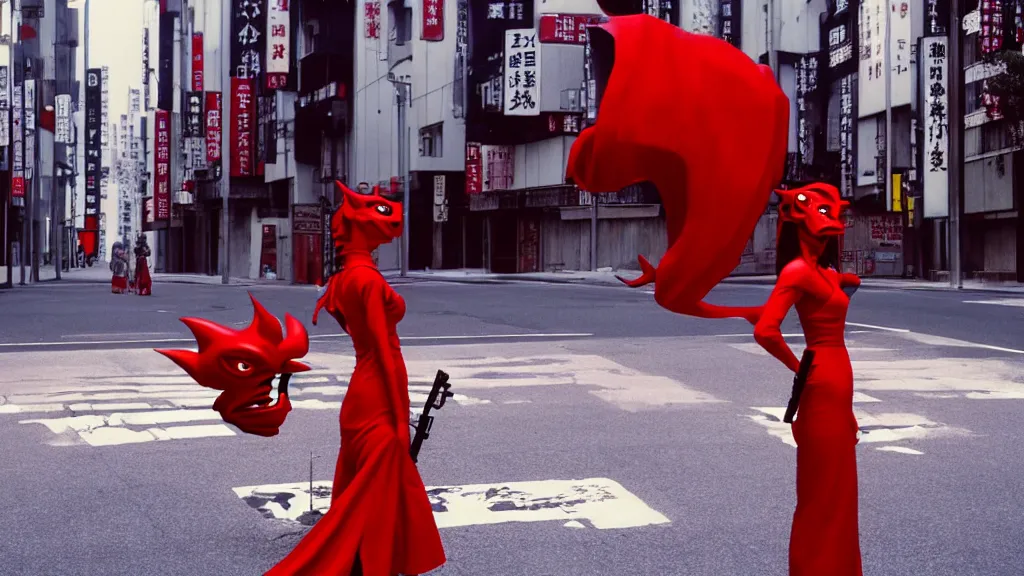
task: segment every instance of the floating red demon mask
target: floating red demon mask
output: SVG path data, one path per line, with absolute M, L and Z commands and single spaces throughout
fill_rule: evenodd
M 221 414 L 224 421 L 248 433 L 267 437 L 277 435 L 291 407 L 287 393 L 287 383 L 292 374 L 309 370 L 308 366 L 296 361 L 308 352 L 309 345 L 307 332 L 299 321 L 290 315 L 285 316 L 287 336 L 283 335 L 281 324 L 250 294 L 255 311 L 252 323 L 245 330 L 237 330 L 200 318 L 181 318 L 195 336 L 198 346 L 198 352 L 186 350 L 155 350 L 169 358 L 182 368 L 200 385 L 221 391 L 212 408 Z M 272 404 L 273 380 L 280 375 L 277 401 Z
M 702 301 L 709 291 L 734 270 L 774 187 L 782 178 L 786 156 L 789 114 L 788 100 L 775 81 L 771 71 L 720 39 L 686 32 L 650 15 L 613 16 L 608 23 L 589 29 L 598 111 L 595 125 L 584 130 L 572 147 L 566 178 L 589 192 L 614 192 L 645 180 L 657 186 L 665 212 L 669 246 L 657 269 L 641 256 L 642 277 L 625 283 L 635 287 L 655 282 L 655 300 L 669 311 L 706 317 L 744 316 L 752 320 L 755 310 L 711 306 Z
M 845 234 L 845 225 L 840 218 L 842 211 L 848 207 L 849 203 L 841 199 L 838 189 L 831 185 L 820 183 L 815 183 L 801 188 L 775 191 L 779 198 L 779 227 L 788 222 L 796 224 L 814 239 Z
M 336 251 L 343 252 L 347 250 L 356 252 L 360 251 L 371 252 L 381 245 L 401 236 L 403 225 L 402 204 L 391 201 L 384 197 L 379 186 L 374 186 L 369 194 L 361 194 L 350 189 L 337 180 L 336 185 L 343 194 L 342 205 L 332 214 L 331 225 L 333 242 Z M 317 325 L 319 310 L 324 309 L 336 319 L 345 331 L 346 326 L 341 305 L 340 283 L 331 281 L 319 299 L 312 318 L 313 325 Z

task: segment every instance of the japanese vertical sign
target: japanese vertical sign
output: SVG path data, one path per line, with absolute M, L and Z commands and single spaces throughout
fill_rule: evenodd
M 71 129 L 71 95 L 67 94 L 60 94 L 55 97 L 55 129 L 54 138 L 57 143 L 68 144 L 72 142 Z
M 206 92 L 205 97 L 205 131 L 206 159 L 208 164 L 212 166 L 214 162 L 220 161 L 221 157 L 222 127 L 222 113 L 221 92 Z
M 457 0 L 456 30 L 455 47 L 453 94 L 453 117 L 460 118 L 465 118 L 465 101 L 467 81 L 466 74 L 468 51 L 469 13 L 468 0 Z
M 170 156 L 171 152 L 170 137 L 170 115 L 168 111 L 162 110 L 155 110 L 155 141 L 153 178 L 154 186 L 154 220 L 170 220 Z
M 812 165 L 814 160 L 813 132 L 809 116 L 809 97 L 817 88 L 818 66 L 817 58 L 813 56 L 802 56 L 796 66 L 797 83 L 796 87 L 797 129 L 799 164 L 806 166 Z
M 10 101 L 8 93 L 10 83 L 9 74 L 9 70 L 7 66 L 0 66 L 0 146 L 8 146 L 10 143 L 10 133 L 8 121 L 8 115 L 10 107 Z
M 12 88 L 12 129 L 11 142 L 12 146 L 11 163 L 12 178 L 11 183 L 12 187 L 11 196 L 13 205 L 22 206 L 24 202 L 24 193 L 25 189 L 24 176 L 23 124 L 23 97 L 22 86 L 14 84 Z
M 540 96 L 539 82 L 540 68 L 540 57 L 536 31 L 532 29 L 515 29 L 505 31 L 504 104 L 504 114 L 511 116 L 538 116 L 540 112 L 539 100 Z
M 364 2 L 364 13 L 363 17 L 364 23 L 364 37 L 368 39 L 378 39 L 380 36 L 380 17 L 381 5 L 380 0 L 368 0 Z
M 129 92 L 129 109 L 130 113 L 134 115 L 140 113 L 140 93 L 138 89 L 130 89 Z
M 149 79 L 151 70 L 150 67 L 150 54 L 149 27 L 143 29 L 142 65 L 142 100 L 145 112 L 150 109 L 150 92 Z
M 266 76 L 266 87 L 272 89 L 278 89 L 285 86 L 288 79 L 290 59 L 290 33 L 289 0 L 268 0 L 267 31 Z
M 266 17 L 263 12 L 261 0 L 235 0 L 233 7 L 233 17 L 231 53 L 231 76 L 243 79 L 257 79 L 263 72 L 263 56 L 265 43 Z
M 24 147 L 25 151 L 24 160 L 24 168 L 26 180 L 34 178 L 35 160 L 36 118 L 36 80 L 28 79 L 24 81 Z
M 102 174 L 101 132 L 101 85 L 102 81 L 101 70 L 97 68 L 87 70 L 86 76 L 85 101 L 85 140 L 84 144 L 85 158 L 85 216 L 98 218 L 100 211 L 100 182 Z M 85 229 L 92 228 L 87 223 Z M 92 227 L 98 224 L 98 221 Z
M 202 33 L 194 33 L 192 37 L 192 45 L 191 52 L 192 56 L 191 67 L 191 86 L 192 91 L 201 93 L 204 88 L 204 41 Z
M 908 0 L 864 0 L 859 7 L 860 60 L 858 83 L 858 113 L 860 117 L 873 115 L 885 110 L 885 54 L 886 10 L 890 11 L 889 18 L 892 27 L 890 38 L 890 80 L 891 106 L 896 107 L 910 104 L 913 80 L 910 68 L 916 56 L 916 46 L 911 46 L 912 32 L 910 5 Z
M 253 176 L 255 172 L 253 163 L 255 107 L 254 80 L 238 78 L 231 78 L 231 110 L 232 114 L 231 125 L 231 152 L 230 175 L 238 177 Z
M 204 135 L 203 101 L 203 96 L 202 92 L 188 92 L 186 99 L 186 109 L 183 130 L 183 134 L 187 137 L 200 137 Z
M 483 163 L 481 153 L 481 146 L 477 143 L 467 143 L 465 153 L 465 172 L 466 194 L 478 194 L 482 192 L 483 184 Z
M 943 218 L 948 216 L 948 96 L 947 41 L 946 37 L 926 37 L 922 39 L 924 88 L 923 103 L 924 160 L 923 165 L 923 218 Z
M 844 23 L 829 30 L 828 35 L 829 59 L 829 67 L 834 68 L 852 59 L 853 55 L 853 45 L 852 38 L 848 32 L 848 25 Z
M 839 127 L 841 182 L 840 188 L 842 197 L 848 197 L 853 195 L 854 187 L 854 177 L 855 171 L 853 155 L 853 125 L 854 121 L 853 100 L 853 74 L 840 78 L 840 96 Z
M 427 41 L 443 41 L 444 37 L 444 0 L 422 0 L 423 2 L 421 39 Z
M 741 12 L 742 0 L 720 0 L 719 11 L 719 37 L 729 43 L 737 47 L 741 47 L 741 35 L 742 29 Z

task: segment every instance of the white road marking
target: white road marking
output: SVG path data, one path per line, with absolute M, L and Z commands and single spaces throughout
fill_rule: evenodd
M 70 375 L 66 380 L 40 379 L 36 371 L 31 393 L 0 396 L 0 414 L 18 414 L 20 423 L 43 425 L 55 435 L 48 443 L 63 446 L 82 444 L 101 446 L 148 442 L 159 440 L 200 437 L 206 430 L 210 436 L 226 436 L 220 415 L 210 409 L 219 391 L 203 388 L 175 368 L 171 362 L 151 351 L 134 350 L 131 355 L 146 358 L 133 366 L 151 370 L 154 364 L 167 372 L 150 372 L 139 375 L 94 376 Z M 454 395 L 450 404 L 473 406 L 492 404 L 493 400 L 468 394 L 498 389 L 517 389 L 521 396 L 512 400 L 530 402 L 529 396 L 535 388 L 572 385 L 585 387 L 589 393 L 624 410 L 633 411 L 680 404 L 722 402 L 712 396 L 688 388 L 671 378 L 643 373 L 599 356 L 566 354 L 516 357 L 489 357 L 407 360 L 410 402 L 417 414 L 425 403 L 439 365 L 450 375 Z M 348 389 L 348 378 L 355 366 L 355 357 L 328 353 L 312 353 L 302 359 L 315 369 L 293 376 L 290 388 L 291 403 L 296 410 L 338 410 Z M 0 385 L 23 388 L 16 373 L 8 380 L 0 381 Z M 39 359 L 63 357 L 61 352 L 42 352 Z M 194 425 L 183 431 L 166 425 Z
M 1003 306 L 1016 307 L 1020 307 L 1024 308 L 1024 298 L 999 298 L 1001 299 L 983 300 L 966 300 L 962 303 L 969 304 L 999 305 Z
M 438 527 L 443 528 L 499 524 L 513 522 L 532 522 L 559 521 L 570 527 L 579 528 L 589 525 L 597 529 L 622 529 L 666 524 L 671 521 L 616 482 L 606 478 L 592 478 L 583 480 L 556 480 L 433 487 L 427 489 Z M 310 511 L 310 486 L 308 482 L 234 488 L 234 492 L 266 517 L 297 522 Z M 312 508 L 318 514 L 325 514 L 331 501 L 331 482 L 323 481 L 313 483 Z
M 853 403 L 872 403 L 881 402 L 881 400 L 868 395 L 861 392 L 855 391 L 853 395 Z
M 195 338 L 156 338 L 152 339 L 108 340 L 45 342 L 22 342 L 0 343 L 0 348 L 21 347 L 63 347 L 89 345 L 159 344 L 169 344 L 173 343 L 194 344 Z M 401 341 L 469 340 L 512 339 L 563 338 L 583 338 L 595 336 L 591 333 L 519 333 L 515 334 L 452 335 L 428 336 L 401 336 Z M 325 334 L 309 336 L 310 341 L 333 339 L 346 339 L 350 337 L 346 334 Z M 247 326 L 248 321 L 241 324 Z
M 968 430 L 954 428 L 935 422 L 917 414 L 895 413 L 871 414 L 854 408 L 854 413 L 861 431 L 860 444 L 884 443 L 889 444 L 906 440 L 917 440 L 928 438 L 970 434 Z M 785 413 L 785 407 L 752 407 L 758 414 L 746 416 L 765 427 L 770 435 L 776 437 L 789 446 L 796 447 L 796 442 L 793 436 L 791 425 L 781 421 Z M 795 420 L 800 420 L 798 412 Z
M 911 331 L 906 329 L 888 327 L 862 323 L 850 322 L 849 321 L 845 323 L 849 326 L 853 326 L 872 329 L 881 331 L 899 333 L 906 333 Z
M 897 453 L 915 455 L 923 455 L 924 453 L 920 451 L 913 449 L 905 447 L 897 446 L 881 446 L 874 449 L 881 451 L 893 452 Z

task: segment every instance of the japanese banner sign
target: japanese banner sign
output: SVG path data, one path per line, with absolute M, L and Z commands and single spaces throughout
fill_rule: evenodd
M 202 92 L 204 87 L 204 45 L 202 33 L 194 33 L 192 39 L 192 62 L 191 66 L 192 80 L 192 91 L 197 92 Z
M 364 36 L 368 39 L 378 39 L 380 36 L 380 15 L 381 7 L 380 0 L 369 0 L 364 2 Z
M 423 0 L 422 23 L 422 27 L 421 38 L 426 41 L 443 41 L 444 37 L 444 0 Z
M 198 137 L 204 135 L 203 100 L 203 92 L 187 92 L 185 120 L 183 128 L 183 134 L 187 137 Z
M 948 216 L 948 121 L 947 38 L 943 36 L 922 38 L 924 92 L 922 96 L 924 129 L 923 214 L 924 218 L 943 218 Z
M 205 131 L 206 158 L 209 165 L 221 159 L 222 125 L 222 105 L 220 92 L 205 92 Z
M 514 29 L 505 31 L 504 104 L 504 114 L 511 116 L 538 116 L 540 112 L 539 100 L 540 96 L 539 78 L 540 74 L 540 57 L 536 31 L 532 29 Z
M 284 87 L 288 79 L 290 59 L 290 35 L 289 0 L 268 0 L 267 33 L 266 75 L 266 88 L 277 89 Z
M 232 30 L 231 67 L 231 76 L 244 79 L 256 79 L 264 72 L 263 63 L 263 56 L 265 49 L 266 16 L 263 11 L 261 0 L 235 0 L 233 7 L 234 15 Z
M 170 155 L 171 151 L 170 138 L 170 115 L 168 111 L 162 110 L 155 110 L 155 138 L 154 169 L 153 176 L 154 188 L 155 220 L 170 220 Z
M 100 210 L 100 183 L 102 176 L 101 130 L 101 89 L 102 77 L 100 68 L 92 68 L 86 71 L 85 104 L 85 140 L 84 144 L 85 158 L 85 217 L 98 217 Z
M 587 39 L 587 27 L 599 24 L 602 19 L 600 15 L 570 14 L 543 14 L 540 16 L 538 38 L 541 43 L 554 43 L 584 45 Z
M 230 176 L 245 177 L 255 175 L 254 159 L 255 137 L 255 108 L 256 104 L 255 87 L 255 81 L 251 79 L 231 78 L 231 151 Z

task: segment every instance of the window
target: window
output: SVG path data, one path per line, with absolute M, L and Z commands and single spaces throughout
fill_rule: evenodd
M 442 137 L 443 133 L 443 123 L 439 123 L 420 129 L 420 140 L 419 155 L 422 157 L 443 157 Z
M 412 40 L 413 17 L 411 4 L 413 0 L 393 0 L 388 4 L 390 27 L 390 38 L 396 45 L 400 46 L 404 45 Z

